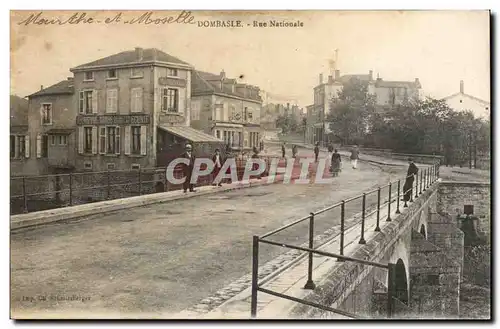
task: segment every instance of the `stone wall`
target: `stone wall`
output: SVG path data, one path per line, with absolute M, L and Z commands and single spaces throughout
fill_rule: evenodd
M 409 157 L 413 158 L 416 163 L 431 164 L 438 162 L 442 163 L 444 157 L 438 155 L 416 154 L 395 153 L 388 149 L 363 148 L 360 148 L 360 155 L 361 159 L 363 154 L 378 156 L 389 158 L 394 160 L 407 161 Z M 353 146 L 342 146 L 340 149 L 344 151 L 350 151 Z
M 439 188 L 437 212 L 442 213 L 446 213 L 450 215 L 455 219 L 459 216 L 464 215 L 464 205 L 474 205 L 474 213 L 473 215 L 479 218 L 477 230 L 489 240 L 491 228 L 491 215 L 490 211 L 491 207 L 491 187 L 490 183 L 471 182 L 441 182 Z

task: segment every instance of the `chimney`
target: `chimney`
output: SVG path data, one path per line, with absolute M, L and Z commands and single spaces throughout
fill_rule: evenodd
M 415 78 L 415 83 L 417 86 L 417 88 L 421 88 L 421 84 L 420 83 L 419 78 Z
M 373 70 L 369 70 L 369 81 L 372 81 L 373 79 Z
M 319 74 L 319 84 L 322 84 L 323 82 L 323 74 L 321 74 L 323 73 Z
M 143 60 L 143 48 L 139 47 L 136 47 L 135 50 L 136 55 L 136 59 L 139 61 Z
M 67 79 L 68 81 L 72 81 L 73 79 L 73 77 L 68 77 Z
M 335 70 L 335 80 L 339 80 L 340 78 L 340 70 Z
M 224 80 L 226 77 L 225 71 L 223 69 L 220 73 L 221 80 Z
M 43 90 L 43 85 L 41 85 L 40 88 L 40 90 Z
M 460 93 L 462 93 L 463 95 L 464 91 L 464 82 L 462 79 L 460 82 Z
M 328 83 L 331 83 L 329 84 L 333 83 L 333 77 L 334 76 L 330 75 L 328 77 Z
M 377 81 L 381 81 L 382 79 L 380 77 L 379 73 L 377 73 Z M 416 80 L 417 82 L 418 77 Z

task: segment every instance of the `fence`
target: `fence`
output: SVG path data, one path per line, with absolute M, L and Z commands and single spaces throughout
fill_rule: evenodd
M 387 316 L 392 317 L 396 306 L 395 295 L 395 264 L 381 264 L 344 256 L 345 232 L 360 224 L 359 244 L 365 244 L 365 221 L 367 217 L 376 214 L 376 232 L 380 231 L 381 209 L 387 207 L 387 216 L 384 221 L 391 222 L 391 207 L 394 200 L 396 200 L 396 213 L 400 213 L 400 198 L 404 197 L 404 203 L 402 207 L 407 207 L 409 202 L 416 198 L 439 179 L 439 162 L 426 168 L 415 175 L 411 175 L 397 181 L 358 196 L 354 197 L 312 213 L 291 223 L 260 236 L 253 236 L 252 277 L 251 317 L 257 317 L 257 295 L 259 291 L 282 298 L 353 318 L 361 318 L 358 315 L 307 301 L 266 289 L 260 286 L 258 281 L 259 247 L 260 243 L 296 250 L 308 252 L 308 278 L 304 288 L 313 290 L 315 286 L 312 276 L 314 254 L 335 258 L 339 261 L 350 261 L 366 265 L 388 269 L 388 295 Z M 333 239 L 334 236 L 314 247 L 314 233 L 315 221 L 319 215 L 340 209 L 340 249 L 338 254 L 317 250 Z M 308 248 L 265 239 L 289 228 L 308 220 Z M 353 223 L 346 223 L 347 214 L 348 210 L 356 210 L 352 205 L 361 199 L 361 220 Z M 367 205 L 370 196 L 376 196 L 376 201 L 372 211 Z M 382 201 L 383 193 L 388 200 Z M 347 229 L 346 224 L 351 224 Z
M 167 179 L 167 169 L 176 179 L 183 178 L 182 166 L 178 165 L 174 168 L 159 167 L 155 168 L 131 170 L 113 170 L 98 172 L 80 172 L 64 174 L 29 176 L 11 177 L 11 194 L 10 198 L 11 214 L 18 214 L 57 208 L 100 201 L 131 197 L 147 194 L 179 190 L 183 188 L 182 184 L 174 184 Z M 242 180 L 247 160 L 236 159 L 237 176 L 238 182 Z M 199 186 L 211 185 L 215 177 L 211 174 L 199 177 L 195 185 Z M 269 166 L 273 157 L 261 157 L 266 161 L 267 169 L 261 176 L 266 176 L 269 171 Z M 279 166 L 283 165 L 284 160 L 279 162 Z M 225 183 L 231 182 L 226 179 Z

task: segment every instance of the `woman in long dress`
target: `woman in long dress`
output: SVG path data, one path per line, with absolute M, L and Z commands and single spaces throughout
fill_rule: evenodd
M 335 149 L 334 153 L 332 154 L 331 163 L 331 171 L 334 177 L 338 176 L 338 175 L 341 170 L 341 157 L 337 150 Z

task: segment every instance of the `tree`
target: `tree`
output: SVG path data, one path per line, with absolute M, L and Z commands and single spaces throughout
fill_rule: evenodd
M 357 143 L 363 140 L 371 127 L 370 120 L 371 116 L 375 113 L 375 99 L 373 95 L 368 94 L 367 84 L 357 79 L 352 79 L 344 84 L 342 89 L 337 93 L 339 94 L 330 101 L 330 112 L 327 119 L 334 134 L 340 138 L 344 144 L 349 143 Z
M 287 134 L 291 132 L 296 132 L 298 129 L 299 124 L 297 122 L 296 118 L 292 115 L 280 115 L 276 120 L 276 127 L 281 128 L 283 134 Z

